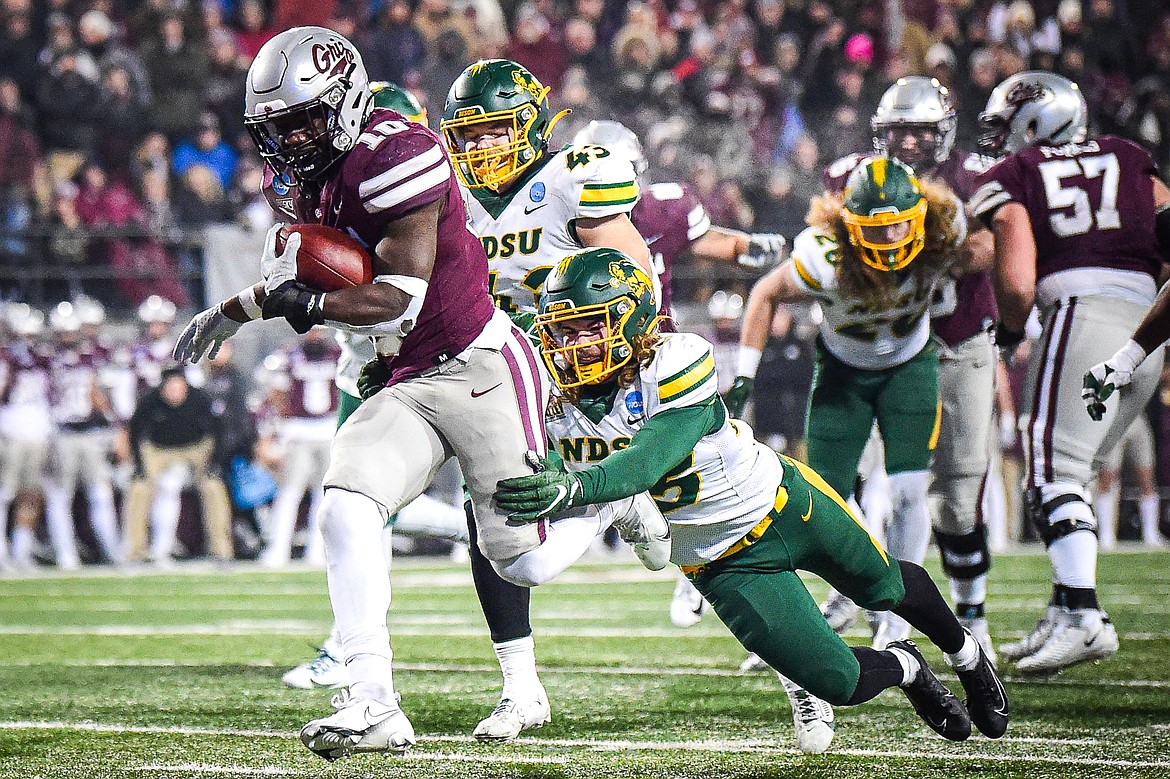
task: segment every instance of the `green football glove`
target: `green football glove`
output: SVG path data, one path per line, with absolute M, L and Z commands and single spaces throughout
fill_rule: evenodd
M 505 479 L 498 482 L 495 500 L 500 509 L 510 512 L 509 519 L 518 522 L 532 522 L 578 506 L 582 488 L 579 478 L 575 475 L 561 470 L 552 458 L 542 458 L 535 451 L 526 453 L 526 462 L 538 472 L 532 475 Z
M 359 374 L 357 385 L 360 396 L 363 401 L 368 399 L 383 389 L 390 377 L 390 371 L 387 365 L 378 357 L 364 364 Z
M 1116 371 L 1107 361 L 1094 366 L 1083 376 L 1082 398 L 1085 403 L 1088 414 L 1095 421 L 1101 421 L 1106 411 L 1105 401 L 1110 397 L 1119 386 L 1123 386 L 1129 383 L 1132 374 Z
M 753 390 L 754 379 L 743 376 L 737 376 L 733 384 L 724 396 L 723 400 L 731 416 L 737 418 L 741 416 Z

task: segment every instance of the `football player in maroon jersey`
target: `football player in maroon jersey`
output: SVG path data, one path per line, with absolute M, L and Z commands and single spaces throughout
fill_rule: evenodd
M 1094 460 L 1108 454 L 1156 389 L 1162 362 L 1160 352 L 1132 370 L 1129 389 L 1102 411 L 1107 425 L 1088 419 L 1077 393 L 1085 373 L 1121 348 L 1152 304 L 1162 263 L 1155 227 L 1155 210 L 1170 201 L 1170 192 L 1159 179 L 1150 153 L 1130 141 L 1111 136 L 1087 136 L 1087 106 L 1077 84 L 1050 72 L 1034 71 L 1014 75 L 997 86 L 980 118 L 982 147 L 988 152 L 1007 155 L 983 174 L 971 206 L 995 235 L 995 285 L 1000 317 L 995 341 L 1008 352 L 1022 340 L 1025 322 L 1035 304 L 1040 310 L 1043 333 L 1031 355 L 1024 403 L 1025 506 L 1047 548 L 1053 567 L 1054 590 L 1047 612 L 1029 637 L 1001 649 L 1022 673 L 1054 673 L 1073 664 L 1107 657 L 1118 650 L 1118 634 L 1098 602 L 1096 590 L 1097 522 L 1088 500 Z

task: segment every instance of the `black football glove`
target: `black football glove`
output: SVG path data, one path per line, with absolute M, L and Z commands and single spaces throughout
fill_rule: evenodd
M 376 358 L 365 363 L 360 371 L 357 383 L 359 394 L 363 401 L 368 399 L 383 389 L 390 377 L 391 370 L 381 359 Z
M 297 334 L 304 334 L 314 326 L 324 324 L 324 316 L 322 307 L 325 293 L 310 288 L 295 280 L 283 282 L 267 294 L 262 307 L 263 319 L 285 318 Z
M 724 395 L 723 400 L 731 416 L 737 418 L 741 417 L 752 392 L 754 384 L 754 379 L 743 376 L 737 376 L 733 384 Z

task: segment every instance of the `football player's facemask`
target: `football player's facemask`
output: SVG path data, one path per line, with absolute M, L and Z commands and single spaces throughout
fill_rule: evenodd
M 614 249 L 596 248 L 565 257 L 547 277 L 541 292 L 535 324 L 542 343 L 542 356 L 558 385 L 563 389 L 585 385 L 598 385 L 610 380 L 635 356 L 635 345 L 645 336 L 654 334 L 660 322 L 654 303 L 651 279 L 628 256 Z
M 373 96 L 373 103 L 375 107 L 393 110 L 402 115 L 409 120 L 421 124 L 426 125 L 428 121 L 427 111 L 410 92 L 389 82 L 371 82 L 370 89 Z
M 1028 146 L 1039 143 L 1054 145 L 1083 142 L 1087 134 L 1087 104 L 1079 86 L 1065 77 L 1045 71 L 1028 71 L 1013 75 L 995 87 L 984 110 L 979 116 L 980 134 L 976 142 L 983 153 L 994 156 L 1015 153 Z
M 509 60 L 494 59 L 478 61 L 467 68 L 453 83 L 446 100 L 440 131 L 462 183 L 470 190 L 483 189 L 500 192 L 519 177 L 545 151 L 553 126 L 569 112 L 564 110 L 551 118 L 547 97 L 549 90 L 524 67 Z
M 246 82 L 245 125 L 261 155 L 277 173 L 292 173 L 300 182 L 317 182 L 354 146 L 363 129 L 372 105 L 367 74 L 357 49 L 345 38 L 325 28 L 299 27 L 277 34 L 262 47 L 249 69 Z
M 898 79 L 882 96 L 871 120 L 875 150 L 884 155 L 896 157 L 918 171 L 940 164 L 949 158 L 954 143 L 957 126 L 957 116 L 948 89 L 935 79 L 922 76 L 911 76 Z
M 885 157 L 876 157 L 868 160 L 854 170 L 846 185 L 842 215 L 851 242 L 865 264 L 882 271 L 896 271 L 905 268 L 921 251 L 925 244 L 925 224 L 927 202 L 911 169 L 900 161 Z

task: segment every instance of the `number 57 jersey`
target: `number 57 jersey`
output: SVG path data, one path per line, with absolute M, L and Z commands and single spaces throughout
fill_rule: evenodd
M 486 190 L 463 191 L 471 229 L 481 239 L 488 261 L 490 290 L 498 306 L 507 312 L 536 311 L 535 297 L 551 269 L 566 256 L 580 251 L 583 247 L 576 235 L 574 223 L 580 218 L 598 218 L 631 212 L 638 198 L 639 192 L 632 163 L 596 144 L 567 147 L 537 163 L 501 196 Z
M 1151 176 L 1158 172 L 1149 152 L 1132 142 L 1113 136 L 1103 136 L 1080 143 L 1030 146 L 996 163 L 979 177 L 979 188 L 971 200 L 972 211 L 989 226 L 997 209 L 1011 202 L 1022 204 L 1029 214 L 1037 249 L 1037 277 L 1041 299 L 1049 286 L 1067 287 L 1058 278 L 1046 285 L 1044 278 L 1070 271 L 1083 271 L 1063 280 L 1079 280 L 1077 290 L 1053 290 L 1057 297 L 1098 290 L 1104 279 L 1090 275 L 1093 268 L 1157 276 L 1160 262 L 1154 230 L 1154 200 Z M 1138 277 L 1140 286 L 1149 286 Z
M 665 334 L 649 364 L 642 367 L 632 385 L 618 390 L 611 409 L 596 422 L 571 403 L 553 403 L 545 423 L 550 443 L 571 471 L 580 471 L 627 447 L 648 419 L 668 410 L 717 404 L 721 419 L 716 429 L 700 438 L 691 453 L 649 490 L 672 528 L 672 562 L 679 565 L 697 565 L 714 560 L 755 526 L 774 505 L 784 469 L 775 453 L 755 440 L 752 431 L 744 422 L 729 419 L 717 394 L 717 378 L 711 344 L 698 335 L 686 333 Z

